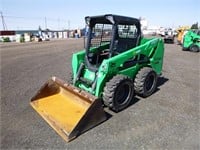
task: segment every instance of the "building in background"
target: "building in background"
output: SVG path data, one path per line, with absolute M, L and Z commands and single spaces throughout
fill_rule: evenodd
M 39 27 L 39 29 L 37 30 L 23 30 L 7 31 L 9 30 L 4 31 L 0 31 L 0 42 L 23 42 L 40 41 L 47 41 L 53 39 L 57 39 L 74 38 L 79 38 L 85 35 L 84 34 L 85 29 L 66 30 L 54 30 L 46 29 L 44 30 Z
M 5 42 L 10 42 L 15 41 L 15 38 L 16 32 L 11 30 L 3 30 L 5 31 L 0 31 L 0 41 Z

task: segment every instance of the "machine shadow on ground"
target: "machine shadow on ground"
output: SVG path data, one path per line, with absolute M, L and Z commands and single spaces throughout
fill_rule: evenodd
M 161 76 L 163 77 L 159 77 L 157 83 L 157 87 L 154 92 L 153 94 L 159 91 L 160 89 L 159 87 L 165 84 L 169 79 L 165 77 Z M 134 105 L 142 99 L 143 98 L 137 95 L 135 95 L 133 99 L 128 106 L 128 107 L 118 112 L 119 113 L 127 109 L 133 105 Z M 107 118 L 108 121 L 113 116 L 118 113 L 111 110 L 107 107 L 104 107 L 104 108 Z
M 160 88 L 159 87 L 166 83 L 169 79 L 163 76 L 161 77 L 159 77 L 157 83 L 157 88 L 154 93 L 160 90 Z

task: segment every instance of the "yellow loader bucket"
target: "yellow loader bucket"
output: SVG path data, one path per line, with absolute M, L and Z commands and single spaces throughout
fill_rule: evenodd
M 31 105 L 49 124 L 64 140 L 68 142 L 89 129 L 101 123 L 106 120 L 106 115 L 103 109 L 101 101 L 96 97 L 69 84 L 53 76 L 48 82 L 44 84 L 37 94 L 31 99 Z

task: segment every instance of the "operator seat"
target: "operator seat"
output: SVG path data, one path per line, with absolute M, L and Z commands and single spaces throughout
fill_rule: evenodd
M 137 37 L 133 38 L 120 38 L 118 37 L 117 41 L 116 39 L 116 51 L 117 53 L 121 53 L 133 48 L 139 45 L 140 41 L 140 37 L 142 36 L 138 35 Z

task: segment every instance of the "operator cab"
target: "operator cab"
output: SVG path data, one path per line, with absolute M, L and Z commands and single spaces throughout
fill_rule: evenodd
M 85 59 L 87 67 L 92 71 L 97 71 L 103 60 L 106 59 L 110 58 L 126 51 L 137 46 L 139 44 L 141 35 L 140 24 L 139 20 L 134 18 L 126 17 L 122 16 L 112 15 L 108 14 L 110 15 L 97 16 L 89 17 L 85 17 L 85 20 L 88 27 L 88 36 L 86 46 L 86 55 Z

